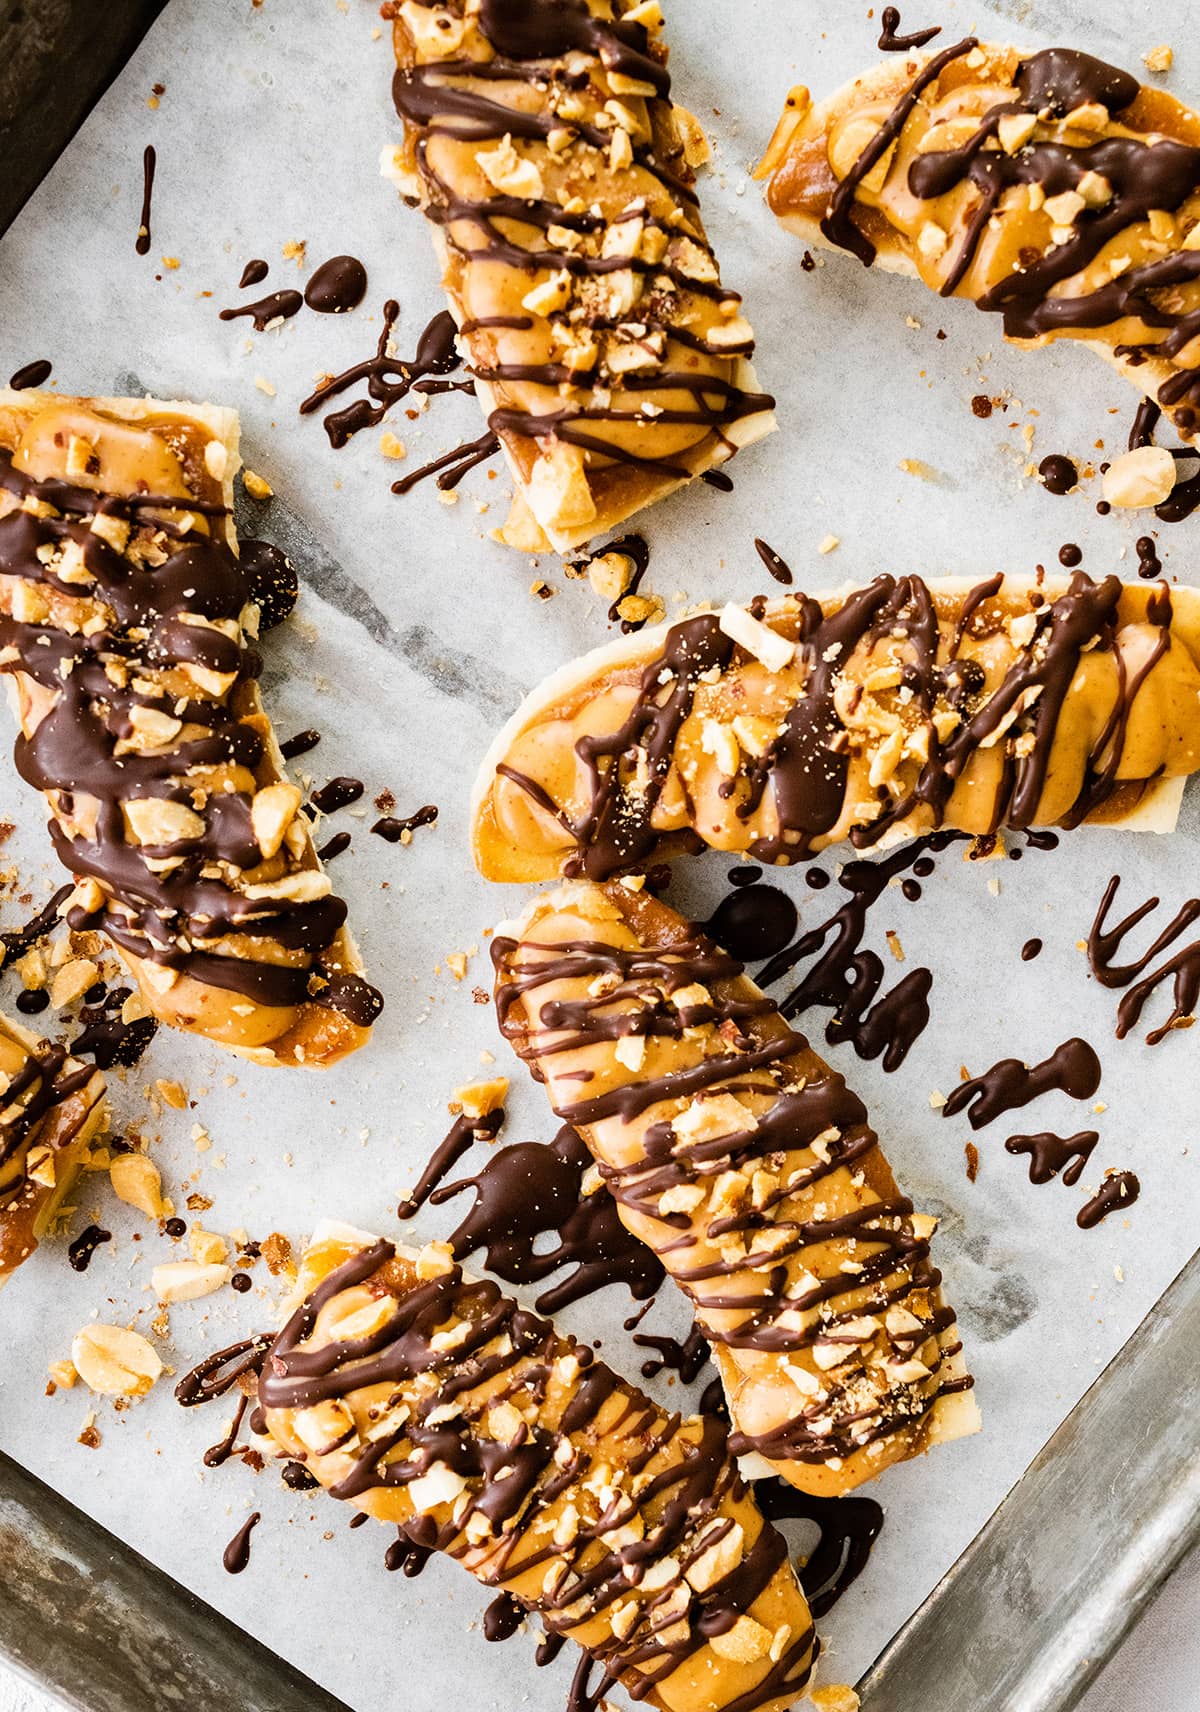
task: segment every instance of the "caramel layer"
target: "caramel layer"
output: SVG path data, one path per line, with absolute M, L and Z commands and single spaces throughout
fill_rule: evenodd
M 896 1185 L 860 1100 L 788 1025 L 736 962 L 663 903 L 614 882 L 604 887 L 579 882 L 534 902 L 511 933 L 500 929 L 493 946 L 501 1027 L 546 1089 L 555 1113 L 576 1127 L 591 1149 L 627 1228 L 651 1247 L 694 1305 L 698 1325 L 713 1346 L 736 1430 L 730 1444 L 738 1454 L 757 1453 L 794 1486 L 821 1496 L 843 1493 L 937 1442 L 975 1431 L 979 1423 L 956 1327 L 928 1253 L 936 1220 L 916 1213 Z
M 400 1531 L 419 1547 L 447 1552 L 480 1580 L 539 1616 L 549 1635 L 571 1638 L 638 1700 L 667 1712 L 784 1712 L 801 1693 L 816 1651 L 811 1621 L 783 1539 L 763 1518 L 729 1457 L 721 1423 L 669 1414 L 593 1358 L 593 1353 L 502 1295 L 494 1283 L 467 1280 L 436 1245 L 416 1256 L 335 1225 L 316 1234 L 300 1268 L 300 1305 L 265 1357 L 258 1391 L 261 1423 L 283 1453 L 304 1463 L 330 1492 Z
M 1018 49 L 966 39 L 936 53 L 910 54 L 881 65 L 816 107 L 803 87 L 794 90 L 757 175 L 770 178 L 767 200 L 778 218 L 806 241 L 847 249 L 865 263 L 919 277 L 942 296 L 962 296 L 1001 316 L 1007 337 L 1033 346 L 1068 337 L 1086 342 L 1168 412 L 1179 434 L 1191 440 L 1200 423 L 1200 118 L 1167 92 L 1142 86 L 1135 77 L 1071 49 L 1053 48 L 1023 58 Z
M 82 399 L 25 391 L 0 393 L 0 671 L 11 673 L 21 729 L 15 753 L 20 775 L 46 796 L 55 850 L 78 884 L 66 911 L 73 927 L 99 927 L 117 944 L 154 1016 L 265 1064 L 328 1064 L 364 1043 L 381 1001 L 362 979 L 341 900 L 334 898 L 314 852 L 299 790 L 289 782 L 258 693 L 260 608 L 250 566 L 240 559 L 232 519 L 232 480 L 238 464 L 236 417 L 229 411 L 146 400 Z
M 771 430 L 773 400 L 758 392 L 749 362 L 754 338 L 736 293 L 724 287 L 702 224 L 686 139 L 699 128 L 671 103 L 659 8 L 622 0 L 449 0 L 445 5 L 406 0 L 395 9 L 396 105 L 406 131 L 402 146 L 385 152 L 384 170 L 432 221 L 449 301 L 489 420 L 512 469 L 519 501 L 503 537 L 524 551 L 547 543 L 563 551 L 600 534 Z
M 709 847 L 784 866 L 846 839 L 862 849 L 943 826 L 969 833 L 1093 822 L 1163 827 L 1172 824 L 1182 778 L 1200 766 L 1200 594 L 1191 589 L 1091 581 L 1079 574 L 1044 586 L 1000 576 L 981 584 L 888 577 L 820 600 L 798 594 L 697 616 L 597 651 L 559 673 L 531 695 L 496 740 L 478 776 L 474 817 L 475 859 L 486 878 L 516 881 L 584 873 L 598 880 L 674 851 Z
M 105 1083 L 101 1073 L 7 1018 L 0 1016 L 0 1285 L 33 1252 L 68 1196 L 90 1148 L 106 1121 Z

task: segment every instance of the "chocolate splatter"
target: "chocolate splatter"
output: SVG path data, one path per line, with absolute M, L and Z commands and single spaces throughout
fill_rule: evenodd
M 344 776 L 336 776 L 312 794 L 311 801 L 313 807 L 323 814 L 331 814 L 358 801 L 364 793 L 365 787 L 361 780 Z
M 253 258 L 246 263 L 238 282 L 238 288 L 243 289 L 259 284 L 269 275 L 269 264 L 262 258 Z
M 622 633 L 629 634 L 642 629 L 648 618 L 636 619 L 623 618 L 620 609 L 622 602 L 638 593 L 650 563 L 650 548 L 644 537 L 636 533 L 629 533 L 570 561 L 568 568 L 577 575 L 585 574 L 594 562 L 615 553 L 626 558 L 632 566 L 631 573 L 624 587 L 608 608 L 607 617 L 610 624 L 620 621 Z
M 313 750 L 321 741 L 321 734 L 317 729 L 308 728 L 280 744 L 280 751 L 285 760 L 295 759 Z
M 1029 1179 L 1034 1184 L 1046 1184 L 1061 1173 L 1064 1184 L 1073 1185 L 1077 1183 L 1099 1138 L 1097 1131 L 1084 1131 L 1069 1137 L 1062 1137 L 1050 1132 L 1013 1136 L 1005 1141 L 1005 1148 L 1010 1154 L 1029 1157 Z
M 1162 575 L 1163 567 L 1158 555 L 1156 544 L 1153 538 L 1149 535 L 1138 538 L 1135 544 L 1138 560 L 1137 575 L 1144 580 L 1156 580 Z
M 1088 936 L 1087 951 L 1091 971 L 1105 988 L 1129 988 L 1118 1005 L 1117 1036 L 1123 1039 L 1138 1023 L 1147 1001 L 1161 984 L 1173 980 L 1173 1009 L 1166 1022 L 1146 1035 L 1146 1044 L 1156 1045 L 1175 1029 L 1189 1025 L 1200 1000 L 1200 940 L 1180 949 L 1156 970 L 1148 971 L 1155 958 L 1172 946 L 1200 915 L 1200 898 L 1188 899 L 1140 957 L 1122 966 L 1112 962 L 1128 933 L 1159 906 L 1159 897 L 1151 897 L 1113 927 L 1107 927 L 1107 917 L 1121 880 L 1114 875 L 1106 888 Z
M 304 292 L 304 302 L 316 312 L 326 314 L 343 314 L 357 307 L 365 296 L 368 282 L 366 269 L 360 260 L 350 255 L 338 255 L 319 265 L 312 275 Z
M 43 386 L 52 373 L 52 362 L 48 359 L 36 359 L 20 368 L 11 375 L 9 382 L 10 389 L 18 391 Z
M 152 240 L 151 225 L 151 209 L 156 166 L 156 151 L 153 145 L 147 145 L 143 155 L 143 188 L 139 224 L 135 244 L 136 254 L 145 255 L 149 252 Z
M 1059 496 L 1068 494 L 1078 483 L 1078 468 L 1071 459 L 1062 454 L 1051 454 L 1043 458 L 1038 468 L 1038 475 L 1047 492 Z
M 293 318 L 304 305 L 304 298 L 300 292 L 290 287 L 269 294 L 260 300 L 244 305 L 222 309 L 218 317 L 223 321 L 231 321 L 244 317 L 251 318 L 255 331 L 264 332 L 273 322 Z
M 98 1247 L 112 1239 L 112 1233 L 92 1222 L 70 1244 L 68 1250 L 68 1261 L 73 1270 L 81 1273 L 87 1270 Z
M 881 19 L 882 28 L 876 47 L 882 52 L 906 52 L 923 47 L 941 33 L 941 25 L 923 28 L 906 35 L 899 34 L 901 23 L 900 11 L 894 5 L 883 8 Z
M 223 1566 L 228 1573 L 233 1575 L 242 1573 L 249 1564 L 252 1532 L 261 1519 L 261 1515 L 258 1511 L 252 1513 L 246 1521 L 237 1531 L 224 1550 L 222 1557 Z
M 754 541 L 755 548 L 766 569 L 776 582 L 786 586 L 793 584 L 793 574 L 790 568 L 780 555 L 763 540 L 756 537 Z
M 775 886 L 751 882 L 736 884 L 731 893 L 721 901 L 702 929 L 741 963 L 756 963 L 775 956 L 787 946 L 798 926 L 798 912 L 792 898 Z
M 1099 1190 L 1078 1212 L 1076 1222 L 1082 1229 L 1092 1229 L 1113 1211 L 1131 1206 L 1138 1198 L 1140 1191 L 1140 1182 L 1136 1175 L 1129 1171 L 1120 1171 L 1106 1177 Z
M 1062 1043 L 1043 1061 L 1031 1067 L 1016 1058 L 1002 1059 L 980 1075 L 961 1082 L 948 1097 L 942 1110 L 943 1118 L 967 1109 L 972 1128 L 979 1129 L 1003 1113 L 1022 1107 L 1049 1091 L 1060 1089 L 1076 1100 L 1089 1099 L 1100 1085 L 1101 1066 L 1094 1049 L 1080 1037 L 1072 1037 Z
M 411 842 L 411 835 L 417 829 L 437 822 L 439 811 L 436 805 L 425 805 L 408 817 L 383 816 L 372 825 L 371 832 L 390 843 Z
M 500 451 L 500 442 L 495 433 L 488 428 L 477 440 L 464 442 L 392 483 L 391 490 L 394 494 L 403 495 L 413 490 L 418 484 L 432 476 L 436 476 L 436 486 L 442 491 L 450 491 L 456 488 L 465 475 Z

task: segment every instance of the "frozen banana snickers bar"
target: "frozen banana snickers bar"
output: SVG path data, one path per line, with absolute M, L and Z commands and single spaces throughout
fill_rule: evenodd
M 478 778 L 473 819 L 475 859 L 486 878 L 516 882 L 580 874 L 597 880 L 668 854 L 708 847 L 783 866 L 845 839 L 861 849 L 945 827 L 972 834 L 1093 822 L 1161 830 L 1173 827 L 1186 775 L 1200 766 L 1200 591 L 1075 575 L 1069 581 L 995 577 L 982 583 L 883 576 L 866 586 L 813 598 L 798 594 L 707 613 L 602 648 L 558 672 L 529 697 L 495 741 Z
M 100 1071 L 70 1056 L 66 1049 L 36 1035 L 6 1017 L 0 1016 L 0 1285 L 32 1253 L 68 1197 L 89 1150 L 106 1122 L 105 1083 Z
M 724 1425 L 716 1419 L 669 1414 L 548 1323 L 503 1296 L 495 1284 L 465 1278 L 441 1244 L 415 1254 L 341 1225 L 317 1231 L 299 1269 L 300 1304 L 262 1361 L 255 1425 L 333 1494 L 383 1522 L 395 1523 L 415 1545 L 446 1552 L 488 1587 L 509 1593 L 556 1637 L 572 1638 L 639 1702 L 670 1712 L 782 1712 L 797 1699 L 810 1674 L 817 1643 L 784 1538 L 763 1518 L 728 1453 Z M 187 1380 L 180 1397 L 199 1401 L 205 1385 Z
M 179 402 L 69 397 L 23 390 L 0 393 L 0 671 L 10 675 L 21 732 L 15 748 L 17 771 L 47 801 L 54 849 L 77 883 L 67 914 L 72 926 L 100 928 L 122 952 L 153 1015 L 266 1065 L 328 1065 L 365 1042 L 381 1001 L 363 979 L 339 901 L 314 853 L 298 787 L 289 782 L 258 692 L 259 591 L 248 559 L 240 559 L 232 518 L 232 480 L 239 463 L 234 412 Z
M 773 400 L 759 392 L 750 364 L 754 338 L 737 293 L 725 287 L 702 223 L 686 139 L 697 134 L 695 121 L 672 105 L 658 0 L 405 0 L 395 8 L 395 104 L 404 124 L 404 143 L 385 152 L 384 169 L 432 223 L 449 301 L 484 409 L 512 470 L 517 502 L 503 537 L 519 548 L 573 549 L 715 466 L 773 428 Z
M 698 1325 L 713 1347 L 734 1424 L 731 1450 L 755 1456 L 796 1487 L 819 1496 L 844 1494 L 896 1462 L 976 1430 L 979 1422 L 953 1313 L 944 1302 L 928 1245 L 936 1223 L 901 1195 L 861 1103 L 726 953 L 663 903 L 618 883 L 576 882 L 533 902 L 513 930 L 499 929 L 493 948 L 500 1027 L 546 1090 L 554 1110 L 586 1139 L 627 1228 L 649 1245 L 693 1303 Z
M 844 249 L 866 264 L 917 277 L 943 296 L 961 296 L 1000 316 L 1007 337 L 1032 346 L 1067 337 L 1086 342 L 1164 409 L 1183 438 L 1192 439 L 1200 424 L 1200 116 L 1168 93 L 1075 49 L 1051 48 L 1030 55 L 969 37 L 937 52 L 904 54 L 881 64 L 815 107 L 804 87 L 794 90 L 757 174 L 769 178 L 768 203 L 781 222 L 808 242 Z

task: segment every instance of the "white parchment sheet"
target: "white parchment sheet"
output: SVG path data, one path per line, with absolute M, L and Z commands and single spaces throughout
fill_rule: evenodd
M 0 373 L 46 355 L 62 390 L 211 398 L 241 409 L 246 463 L 270 479 L 276 500 L 246 507 L 251 526 L 293 552 L 305 585 L 295 620 L 266 639 L 265 697 L 282 736 L 316 725 L 324 740 L 297 768 L 318 782 L 342 772 L 395 792 L 401 813 L 436 802 L 441 819 L 406 848 L 373 839 L 352 810 L 329 822 L 355 838 L 331 869 L 388 1005 L 369 1050 L 322 1077 L 255 1069 L 165 1031 L 114 1095 L 120 1121 L 152 1134 L 168 1192 L 211 1196 L 207 1228 L 302 1236 L 323 1215 L 393 1233 L 395 1204 L 446 1127 L 446 1101 L 490 1050 L 513 1081 L 507 1139 L 551 1138 L 555 1123 L 471 992 L 490 985 L 484 933 L 523 897 L 477 879 L 466 846 L 466 805 L 474 767 L 496 725 L 544 673 L 607 634 L 602 603 L 549 557 L 535 566 L 486 538 L 505 513 L 506 479 L 476 470 L 449 507 L 430 484 L 399 500 L 389 480 L 480 430 L 473 400 L 442 399 L 416 423 L 395 412 L 408 463 L 386 463 L 374 429 L 339 454 L 296 408 L 318 375 L 371 353 L 385 297 L 399 298 L 401 355 L 442 302 L 424 224 L 375 173 L 380 146 L 394 137 L 389 36 L 364 0 L 175 0 L 0 247 Z M 1122 872 L 1126 907 L 1157 891 L 1167 913 L 1196 890 L 1200 793 L 1191 789 L 1179 832 L 1166 840 L 1084 831 L 1018 863 L 965 863 L 952 848 L 915 904 L 891 890 L 874 913 L 869 944 L 895 928 L 908 960 L 933 966 L 932 1023 L 896 1075 L 835 1048 L 830 1056 L 866 1099 L 903 1187 L 944 1221 L 935 1252 L 957 1305 L 987 1424 L 984 1434 L 888 1473 L 878 1488 L 888 1521 L 867 1573 L 826 1621 L 827 1677 L 853 1679 L 929 1591 L 1195 1247 L 1197 1034 L 1177 1033 L 1156 1049 L 1112 1038 L 1116 997 L 1091 983 L 1079 948 L 1108 875 Z M 1074 539 L 1090 573 L 1133 572 L 1145 517 L 1096 517 L 1097 488 L 1055 499 L 1021 474 L 1029 458 L 1060 450 L 1084 462 L 1122 444 L 1136 396 L 1085 351 L 1006 352 L 996 321 L 835 256 L 806 274 L 797 242 L 775 228 L 748 173 L 793 82 L 823 93 L 874 60 L 878 20 L 842 0 L 674 0 L 667 25 L 677 94 L 711 129 L 717 156 L 701 187 L 727 282 L 742 289 L 759 336 L 759 377 L 779 398 L 780 433 L 736 460 L 732 495 L 697 487 L 641 521 L 654 550 L 648 586 L 668 601 L 746 599 L 768 585 L 751 543 L 762 534 L 812 589 L 879 574 L 1026 572 Z M 383 1571 L 384 1530 L 347 1531 L 348 1509 L 235 1464 L 205 1475 L 199 1453 L 220 1436 L 225 1406 L 184 1414 L 166 1382 L 122 1413 L 98 1401 L 99 1450 L 76 1443 L 90 1400 L 82 1388 L 44 1397 L 45 1370 L 89 1316 L 149 1326 L 151 1265 L 180 1253 L 92 1177 L 84 1184 L 75 1229 L 97 1214 L 115 1236 L 80 1277 L 50 1245 L 5 1290 L 0 1317 L 0 1445 L 361 1712 L 560 1708 L 570 1659 L 535 1671 L 531 1636 L 489 1648 L 478 1626 L 486 1595 L 455 1567 L 436 1563 L 415 1583 Z M 1160 40 L 1176 49 L 1171 88 L 1200 96 L 1200 44 L 1188 0 L 1159 0 L 1152 23 L 1119 1 L 984 0 L 907 12 L 903 22 L 1032 43 L 1070 42 L 1132 67 Z M 1054 1095 L 979 1134 L 980 1180 L 965 1179 L 966 1119 L 941 1120 L 929 1095 L 1007 1055 L 1038 1059 L 1074 1032 L 1091 1037 L 1103 1055 L 1102 1113 Z M 310 266 L 340 251 L 361 256 L 371 277 L 364 306 L 340 320 L 305 312 L 281 330 L 257 336 L 218 309 L 304 279 L 281 249 L 304 239 Z M 0 899 L 0 926 L 16 926 L 58 881 L 42 830 L 43 812 L 11 770 L 6 737 L 0 765 L 0 819 L 18 824 L 3 853 L 20 882 Z M 272 1319 L 275 1295 L 260 1263 L 253 1293 L 175 1307 L 163 1355 L 176 1369 Z M 1101 1130 L 1084 1187 L 1033 1186 L 1001 1144 L 1015 1130 Z M 563 1316 L 630 1374 L 641 1364 L 621 1327 L 629 1299 L 613 1290 Z M 1139 1172 L 1141 1202 L 1090 1234 L 1075 1228 L 1078 1201 L 1110 1164 Z M 712 856 L 680 871 L 672 897 L 684 908 L 711 908 L 730 864 Z M 143 146 L 159 151 L 151 254 L 135 255 Z M 1193 578 L 1199 520 L 1160 532 L 1167 574 Z M 245 1574 L 226 1576 L 220 1550 L 251 1507 L 264 1512 Z M 142 1090 L 157 1077 L 184 1082 L 195 1109 L 154 1115 Z M 810 926 L 835 907 L 837 890 L 809 894 L 801 870 L 783 878 Z M 407 1234 L 444 1235 L 466 1204 L 426 1211 Z M 682 1305 L 665 1293 L 644 1330 L 683 1329 Z M 235 283 L 252 255 L 272 264 L 262 288 L 239 295 Z M 987 421 L 971 413 L 975 394 L 1004 400 Z M 452 951 L 472 952 L 464 982 L 447 969 Z M 1019 947 L 1036 934 L 1047 949 L 1025 965 Z M 901 471 L 902 458 L 930 465 L 932 482 Z M 556 591 L 545 603 L 529 593 L 539 576 Z

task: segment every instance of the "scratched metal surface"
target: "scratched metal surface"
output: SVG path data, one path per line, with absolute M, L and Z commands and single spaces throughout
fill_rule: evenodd
M 278 497 L 247 517 L 294 554 L 305 592 L 296 620 L 268 640 L 265 694 L 282 733 L 317 724 L 325 739 L 304 765 L 318 781 L 345 772 L 396 792 L 403 812 L 437 801 L 442 818 L 407 849 L 384 846 L 347 814 L 355 846 L 333 869 L 388 1005 L 370 1052 L 321 1079 L 276 1077 L 162 1035 L 141 1068 L 115 1089 L 119 1120 L 151 1132 L 169 1190 L 210 1196 L 209 1228 L 302 1234 L 322 1215 L 381 1229 L 445 1124 L 445 1099 L 490 1050 L 511 1070 L 473 986 L 486 980 L 486 930 L 522 899 L 474 878 L 464 841 L 470 777 L 495 725 L 542 674 L 606 634 L 590 589 L 492 545 L 504 484 L 477 471 L 450 509 L 428 488 L 396 501 L 373 433 L 338 455 L 294 410 L 317 374 L 369 353 L 385 295 L 400 298 L 399 349 L 407 351 L 440 298 L 425 232 L 373 172 L 379 146 L 391 136 L 388 49 L 364 0 L 314 8 L 297 0 L 176 0 L 0 246 L 4 372 L 46 354 L 63 389 L 211 396 L 242 409 L 247 462 L 270 478 Z M 1191 789 L 1179 833 L 1164 841 L 1086 831 L 1019 864 L 967 865 L 948 854 L 917 905 L 888 893 L 869 943 L 895 928 L 909 960 L 934 967 L 933 1023 L 895 1076 L 839 1047 L 829 1054 L 867 1099 L 902 1184 L 943 1220 L 938 1259 L 959 1309 L 988 1427 L 981 1437 L 890 1473 L 879 1491 L 889 1519 L 866 1575 L 824 1623 L 828 1679 L 855 1680 L 930 1595 L 1194 1251 L 1194 1034 L 1156 1048 L 1112 1040 L 1113 998 L 1089 982 L 1077 948 L 1106 878 L 1120 868 L 1131 903 L 1157 890 L 1171 906 L 1193 892 L 1200 795 Z M 1131 567 L 1141 521 L 1096 518 L 1089 494 L 1055 500 L 1022 477 L 1028 447 L 1086 457 L 1124 437 L 1134 395 L 1083 351 L 1004 352 L 992 321 L 839 259 L 802 274 L 797 244 L 775 230 L 746 174 L 792 81 L 825 91 L 874 58 L 873 31 L 856 5 L 740 0 L 736 57 L 710 52 L 729 8 L 695 0 L 671 21 L 677 91 L 710 124 L 718 152 L 703 195 L 720 253 L 759 330 L 761 379 L 779 395 L 782 432 L 735 464 L 735 493 L 689 492 L 646 518 L 654 587 L 666 600 L 747 598 L 763 585 L 751 537 L 763 533 L 812 588 L 891 571 L 980 575 L 1050 563 L 1064 538 L 1080 542 L 1089 572 Z M 147 1325 L 154 1311 L 148 1271 L 168 1246 L 89 1181 L 78 1223 L 98 1212 L 115 1237 L 80 1278 L 48 1250 L 6 1290 L 0 1322 L 0 1447 L 151 1561 L 360 1712 L 395 1705 L 431 1712 L 452 1692 L 466 1712 L 519 1700 L 539 1712 L 561 1706 L 566 1665 L 536 1673 L 528 1636 L 496 1652 L 481 1641 L 482 1593 L 445 1563 L 412 1584 L 383 1573 L 378 1532 L 347 1533 L 343 1511 L 237 1466 L 202 1474 L 197 1458 L 222 1425 L 177 1410 L 165 1385 L 122 1414 L 99 1405 L 100 1450 L 75 1443 L 90 1402 L 77 1391 L 44 1398 L 44 1370 L 89 1315 Z M 1105 1063 L 1101 1115 L 1052 1095 L 1011 1127 L 1098 1127 L 1095 1167 L 1132 1166 L 1145 1185 L 1138 1206 L 1089 1235 L 1074 1226 L 1078 1190 L 1031 1187 L 996 1127 L 980 1136 L 984 1170 L 972 1186 L 962 1172 L 966 1122 L 937 1119 L 928 1096 L 1004 1055 L 1039 1056 L 1072 1032 L 1095 1039 Z M 271 259 L 270 288 L 292 282 L 280 246 L 304 237 L 311 260 L 352 250 L 371 271 L 369 303 L 337 322 L 309 315 L 263 337 L 217 319 L 248 256 Z M 1043 42 L 1070 38 L 1130 65 L 1150 44 L 1115 0 L 1080 9 L 998 3 L 946 8 L 946 25 Z M 0 761 L 0 819 L 19 823 L 3 853 L 19 880 L 0 900 L 0 926 L 15 923 L 55 884 L 36 806 Z M 261 1285 L 252 1295 L 177 1307 L 160 1348 L 176 1368 L 274 1316 L 275 1294 Z M 472 401 L 452 398 L 415 423 L 397 415 L 412 465 L 479 431 Z M 630 1372 L 641 1362 L 620 1326 L 628 1305 L 611 1292 L 563 1317 Z M 1184 0 L 1156 8 L 1155 37 L 1177 48 L 1176 89 L 1200 91 L 1200 47 Z M 160 159 L 151 256 L 134 256 L 142 149 L 153 140 Z M 672 898 L 701 914 L 722 890 L 725 864 L 711 860 L 681 871 Z M 221 1572 L 220 1548 L 251 1507 L 264 1510 L 248 1572 L 232 1581 Z M 540 1093 L 515 1079 L 509 1139 L 552 1135 Z M 142 1094 L 154 1076 L 185 1081 L 196 1110 L 153 1115 Z M 1167 574 L 1188 579 L 1195 525 L 1162 531 Z M 1096 1506 L 1096 1551 L 1125 1543 L 1127 1515 Z M 794 874 L 783 879 L 811 926 L 832 906 Z M 973 1622 L 1001 1622 L 1002 1596 L 985 1578 Z M 681 1329 L 680 1304 L 665 1296 L 645 1330 Z M 1136 1427 L 1147 1441 L 1169 1424 L 1137 1396 Z M 475 947 L 465 983 L 452 980 L 445 955 Z M 977 392 L 1006 398 L 987 423 L 970 413 Z M 939 479 L 922 484 L 898 469 L 902 457 L 930 464 Z M 419 1220 L 418 1237 L 445 1234 L 454 1208 Z M 1018 947 L 1036 932 L 1047 950 L 1023 966 Z M 557 591 L 545 605 L 527 592 L 536 575 Z M 200 1121 L 214 1141 L 201 1155 L 190 1131 Z M 145 105 L 154 82 L 167 85 L 157 112 Z

